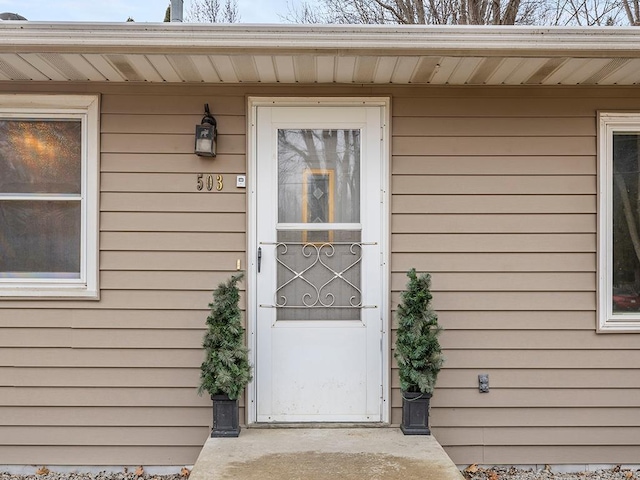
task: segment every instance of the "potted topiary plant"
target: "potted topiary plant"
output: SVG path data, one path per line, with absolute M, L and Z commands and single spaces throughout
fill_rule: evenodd
M 397 361 L 403 400 L 403 412 L 401 430 L 406 435 L 429 435 L 429 406 L 437 377 L 444 360 L 438 338 L 441 331 L 436 312 L 431 308 L 430 274 L 417 275 L 413 267 L 407 274 L 409 278 L 406 291 L 401 294 L 401 302 L 397 308 L 398 329 L 394 355 Z
M 207 329 L 203 342 L 206 357 L 201 366 L 201 382 L 198 393 L 209 392 L 213 401 L 213 426 L 210 437 L 237 437 L 240 432 L 238 406 L 238 399 L 251 378 L 251 367 L 248 360 L 248 350 L 244 343 L 245 331 L 242 325 L 239 304 L 239 291 L 237 284 L 243 277 L 243 272 L 232 276 L 227 282 L 219 284 L 213 293 L 213 302 L 209 304 L 211 311 L 206 321 Z

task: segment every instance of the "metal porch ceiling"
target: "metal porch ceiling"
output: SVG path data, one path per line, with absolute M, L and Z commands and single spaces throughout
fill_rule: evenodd
M 25 22 L 1 22 L 0 27 L 0 81 L 13 82 L 100 82 L 300 84 L 421 84 L 444 85 L 634 85 L 640 83 L 640 28 L 569 28 L 382 26 L 328 26 L 145 24 L 81 24 Z

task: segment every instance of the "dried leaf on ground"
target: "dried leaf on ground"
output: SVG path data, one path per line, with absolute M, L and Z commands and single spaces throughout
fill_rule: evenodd
M 492 471 L 489 473 L 488 480 L 498 480 L 498 475 L 495 471 Z
M 190 474 L 191 473 L 189 469 L 185 467 L 184 466 L 181 470 L 180 475 L 181 477 L 188 478 Z
M 136 469 L 135 474 L 135 475 L 139 477 L 144 475 L 144 470 L 143 466 L 140 466 Z
M 43 466 L 37 470 L 36 473 L 38 475 L 47 475 L 51 472 L 50 471 L 46 466 Z
M 626 471 L 625 473 L 625 477 L 628 479 L 633 479 L 634 477 L 634 475 L 632 471 Z
M 479 469 L 477 464 L 471 464 L 473 465 L 469 465 L 464 471 L 466 473 L 476 473 Z

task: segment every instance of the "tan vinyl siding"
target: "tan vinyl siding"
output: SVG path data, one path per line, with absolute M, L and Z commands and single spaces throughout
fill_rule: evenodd
M 391 145 L 391 321 L 410 266 L 433 273 L 434 302 L 445 330 L 442 340 L 447 360 L 433 399 L 432 424 L 436 435 L 456 463 L 634 463 L 640 456 L 640 335 L 596 335 L 596 111 L 640 108 L 640 96 L 635 88 L 329 87 L 61 84 L 33 84 L 32 91 L 101 92 L 100 301 L 0 300 L 0 427 L 11 434 L 3 436 L 1 464 L 192 465 L 207 436 L 211 421 L 210 399 L 196 395 L 202 353 L 200 344 L 212 288 L 235 271 L 238 258 L 246 269 L 247 213 L 245 191 L 235 187 L 235 175 L 246 173 L 246 97 L 250 95 L 317 96 L 390 96 L 392 100 Z M 219 157 L 204 160 L 192 154 L 194 125 L 200 121 L 204 102 L 210 104 L 220 129 Z M 223 173 L 226 185 L 222 192 L 196 192 L 196 173 Z M 391 421 L 400 422 L 401 398 L 395 365 L 392 359 Z M 490 374 L 490 394 L 478 394 L 477 374 Z
M 24 445 L 2 446 L 3 460 L 7 465 L 29 465 L 36 457 L 42 464 L 51 466 L 60 465 L 77 466 L 78 459 L 82 459 L 84 465 L 93 465 L 108 466 L 115 461 L 115 465 L 124 465 L 133 466 L 138 464 L 140 459 L 144 459 L 146 465 L 179 465 L 184 464 L 183 458 L 197 458 L 206 439 L 205 435 L 199 444 L 190 446 L 174 445 L 165 446 L 153 445 L 136 446 L 126 445 L 102 445 L 98 446 L 84 445 Z M 121 431 L 120 436 L 130 438 L 135 435 L 135 429 L 127 432 Z M 96 427 L 92 426 L 93 433 L 91 441 L 95 443 L 95 433 Z M 31 433 L 36 437 L 39 433 L 34 429 Z M 58 429 L 61 436 L 65 433 L 64 429 Z M 59 437 L 54 443 L 60 442 Z M 64 438 L 72 438 L 68 436 Z
M 414 99 L 404 88 L 393 100 L 392 181 L 392 309 L 407 281 L 403 271 L 412 266 L 433 273 L 434 305 L 446 330 L 441 337 L 447 360 L 432 401 L 432 426 L 435 434 L 456 463 L 516 464 L 636 462 L 640 452 L 638 414 L 640 377 L 634 369 L 640 359 L 640 337 L 636 335 L 596 335 L 596 134 L 598 109 L 640 108 L 638 95 L 622 100 L 611 90 L 595 96 L 593 91 L 574 89 L 525 90 L 505 89 L 424 90 Z M 392 375 L 393 421 L 400 421 L 401 402 L 396 375 Z M 477 374 L 489 373 L 491 393 L 479 394 Z
M 100 301 L 0 301 L 0 424 L 4 433 L 0 442 L 3 464 L 92 465 L 192 465 L 209 433 L 211 422 L 211 399 L 196 395 L 202 356 L 201 342 L 212 289 L 235 271 L 238 258 L 246 269 L 246 202 L 244 191 L 235 187 L 235 174 L 246 173 L 246 111 L 244 94 L 215 96 L 215 106 L 208 91 L 186 97 L 183 90 L 153 95 L 116 93 L 119 88 L 106 86 L 101 97 L 100 296 Z M 200 121 L 203 105 L 209 101 L 220 123 L 218 158 L 205 160 L 192 154 L 194 126 Z M 224 174 L 224 191 L 197 192 L 196 173 Z M 79 87 L 62 87 L 74 93 Z

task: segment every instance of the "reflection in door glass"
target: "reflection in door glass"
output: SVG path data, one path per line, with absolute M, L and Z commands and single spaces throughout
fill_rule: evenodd
M 279 129 L 278 134 L 278 170 L 279 200 L 278 219 L 279 223 L 360 223 L 360 130 L 356 129 L 335 130 L 315 129 Z M 328 239 L 316 239 L 324 242 Z

